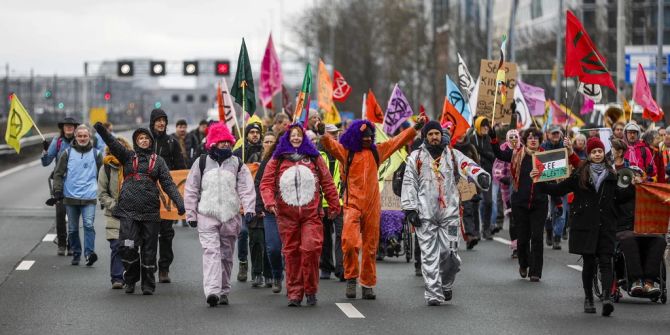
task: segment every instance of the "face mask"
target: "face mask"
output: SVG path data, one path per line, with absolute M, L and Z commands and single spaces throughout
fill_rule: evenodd
M 211 148 L 211 153 L 213 157 L 214 158 L 218 161 L 221 162 L 227 159 L 232 156 L 232 151 L 230 148 L 220 149 L 215 146 Z

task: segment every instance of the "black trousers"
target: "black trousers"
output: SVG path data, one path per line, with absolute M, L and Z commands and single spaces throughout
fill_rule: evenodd
M 336 276 L 343 276 L 343 255 L 341 241 L 342 241 L 343 215 L 339 214 L 335 219 L 331 220 L 324 216 L 323 221 L 323 226 L 324 236 L 320 261 L 320 270 L 326 272 L 335 273 Z M 333 254 L 335 260 L 333 262 Z
M 469 200 L 462 202 L 463 212 L 463 222 L 465 233 L 472 236 L 480 237 L 480 224 L 479 211 L 480 201 Z M 489 208 L 488 214 L 490 218 L 491 212 Z
M 512 241 L 517 240 L 518 236 L 518 234 L 516 224 L 515 222 L 513 212 L 509 217 L 509 230 L 510 240 Z
M 536 276 L 541 278 L 542 274 L 543 260 L 543 229 L 547 213 L 547 206 L 545 202 L 544 204 L 533 204 L 530 209 L 526 206 L 513 206 L 512 211 L 517 232 L 517 248 L 519 265 L 523 268 L 529 268 L 529 276 Z
M 261 275 L 266 278 L 272 278 L 272 275 L 268 257 L 266 257 L 265 248 L 265 236 L 263 228 L 249 228 L 249 248 L 251 259 L 251 269 L 252 277 Z
M 160 272 L 161 271 L 169 272 L 170 265 L 173 263 L 174 255 L 172 245 L 173 240 L 175 233 L 173 226 L 175 221 L 171 220 L 161 220 L 159 226 L 158 244 L 159 252 L 158 268 Z
M 613 256 L 610 254 L 598 254 L 594 255 L 582 255 L 583 259 L 582 281 L 585 295 L 590 298 L 593 294 L 593 279 L 596 274 L 596 262 L 601 275 L 600 281 L 605 300 L 609 298 L 611 293 L 612 279 L 613 277 L 611 260 Z
M 120 224 L 119 241 L 120 243 L 119 250 L 125 270 L 124 277 L 125 283 L 132 285 L 141 280 L 142 289 L 155 289 L 156 255 L 159 227 L 159 222 L 149 221 L 138 221 L 127 218 L 120 218 Z
M 67 231 L 66 212 L 65 207 L 62 203 L 58 203 L 55 205 L 56 209 L 56 229 L 57 241 L 58 247 L 67 247 Z
M 666 242 L 662 237 L 650 236 L 631 236 L 630 238 L 626 238 L 619 240 L 620 247 L 624 254 L 626 263 L 626 267 L 631 280 L 652 280 L 656 281 L 660 274 L 660 268 L 666 246 Z

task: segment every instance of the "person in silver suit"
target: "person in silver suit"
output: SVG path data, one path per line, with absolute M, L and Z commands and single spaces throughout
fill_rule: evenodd
M 402 187 L 401 206 L 406 216 L 406 220 L 414 226 L 421 251 L 421 268 L 425 284 L 425 298 L 428 306 L 437 306 L 452 299 L 452 287 L 456 274 L 459 270 L 461 262 L 458 252 L 458 244 L 460 229 L 460 198 L 457 186 L 460 179 L 465 178 L 485 190 L 489 188 L 491 179 L 490 174 L 460 152 L 449 147 L 449 141 L 443 141 L 442 128 L 437 121 L 429 121 L 422 130 L 423 144 L 408 156 Z

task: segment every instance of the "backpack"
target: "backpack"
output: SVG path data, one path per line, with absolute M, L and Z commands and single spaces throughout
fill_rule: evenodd
M 154 168 L 157 158 L 157 153 L 152 153 L 150 157 L 149 165 L 147 173 L 140 173 L 138 169 L 139 167 L 139 161 L 136 153 L 133 157 L 133 172 L 125 176 L 124 182 L 129 178 L 134 177 L 137 181 L 141 177 L 139 176 L 144 175 L 156 182 L 156 178 L 152 177 L 151 174 Z
M 393 174 L 392 185 L 393 192 L 396 196 L 400 197 L 401 195 L 403 179 L 404 179 L 404 175 L 406 167 L 406 163 L 404 161 Z
M 202 192 L 202 178 L 204 174 L 204 171 L 206 167 L 206 162 L 207 154 L 201 154 L 199 158 L 200 181 L 200 189 Z M 240 172 L 243 165 L 243 164 L 240 158 L 236 156 L 230 156 L 237 158 L 238 164 L 237 172 L 236 177 L 236 181 L 237 183 L 237 178 Z

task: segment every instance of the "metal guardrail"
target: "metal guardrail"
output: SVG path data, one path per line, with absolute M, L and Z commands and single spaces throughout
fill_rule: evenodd
M 24 148 L 36 145 L 41 145 L 42 141 L 42 137 L 39 135 L 33 135 L 35 136 L 23 137 L 20 141 L 21 148 Z M 16 151 L 11 147 L 6 144 L 0 144 L 0 157 L 7 155 L 16 154 Z M 123 126 L 115 126 L 115 132 L 123 131 L 135 128 L 137 126 L 131 125 L 125 125 Z M 43 134 L 45 139 L 49 142 L 54 137 L 59 135 L 58 131 L 51 133 Z

